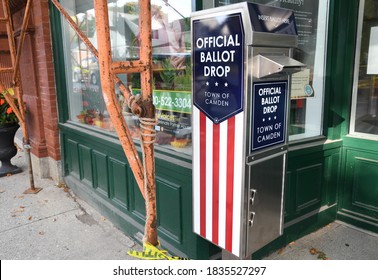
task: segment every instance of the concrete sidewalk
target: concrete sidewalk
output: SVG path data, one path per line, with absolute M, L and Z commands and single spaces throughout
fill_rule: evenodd
M 21 151 L 12 159 L 12 163 L 22 168 L 24 172 L 14 175 L 0 178 L 0 259 L 7 260 L 21 259 L 28 260 L 32 259 L 89 260 L 103 260 L 132 259 L 127 253 L 128 249 L 142 250 L 141 246 L 116 228 L 105 218 L 85 202 L 75 196 L 69 189 L 57 186 L 51 179 L 35 179 L 35 185 L 44 189 L 37 194 L 22 194 L 30 187 L 27 167 L 24 160 L 24 153 Z M 308 260 L 315 259 L 352 260 L 378 260 L 378 234 L 359 230 L 339 222 L 335 222 L 290 244 L 265 258 L 265 260 Z
M 336 221 L 322 228 L 291 243 L 285 247 L 264 258 L 266 260 L 344 260 L 378 260 L 378 234 L 362 230 L 338 221 Z
M 74 260 L 103 260 L 132 259 L 127 253 L 128 249 L 142 250 L 141 246 L 125 235 L 91 207 L 83 201 L 73 195 L 69 189 L 57 186 L 51 179 L 35 179 L 35 186 L 43 188 L 38 194 L 23 194 L 30 186 L 27 166 L 24 160 L 23 152 L 19 151 L 17 155 L 12 159 L 12 163 L 23 169 L 22 173 L 0 178 L 0 259 L 5 260 L 23 259 L 28 260 L 33 259 L 37 260 L 44 259 L 52 260 L 57 259 L 63 260 L 67 259 Z

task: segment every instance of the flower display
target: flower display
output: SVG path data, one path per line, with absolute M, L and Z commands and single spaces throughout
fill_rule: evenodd
M 4 126 L 5 125 L 18 123 L 19 120 L 18 119 L 15 113 L 6 100 L 3 94 L 0 93 L 0 126 Z M 17 105 L 17 100 L 15 100 L 15 104 Z

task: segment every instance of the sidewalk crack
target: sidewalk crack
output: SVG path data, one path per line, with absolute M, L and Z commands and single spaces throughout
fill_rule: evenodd
M 75 211 L 79 210 L 76 208 L 62 212 L 59 213 L 54 215 L 49 216 L 34 220 L 30 222 L 16 226 L 3 230 L 0 231 L 0 234 L 3 233 L 14 230 L 14 229 L 18 229 L 41 221 L 46 220 L 51 218 L 60 216 L 60 215 Z

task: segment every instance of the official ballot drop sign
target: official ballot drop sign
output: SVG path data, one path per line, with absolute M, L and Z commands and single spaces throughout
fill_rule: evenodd
M 241 210 L 243 148 L 244 138 L 243 132 L 244 108 L 244 35 L 241 13 L 230 14 L 199 19 L 193 18 L 192 26 L 193 54 L 193 131 L 193 221 L 194 232 L 238 256 L 240 249 Z
M 230 15 L 220 16 L 194 21 L 193 24 L 193 39 L 194 51 L 193 55 L 194 75 L 194 94 L 193 99 L 194 105 L 216 124 L 220 123 L 235 115 L 243 110 L 244 54 L 244 37 L 241 14 L 234 14 Z
M 265 148 L 284 143 L 286 142 L 286 119 L 287 97 L 287 81 L 281 82 L 271 82 L 253 83 L 252 126 L 252 152 Z

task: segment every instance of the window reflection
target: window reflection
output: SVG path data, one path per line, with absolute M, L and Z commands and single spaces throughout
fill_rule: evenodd
M 190 24 L 191 2 L 174 0 L 151 0 L 153 60 L 153 74 L 154 84 L 153 99 L 158 120 L 157 131 L 157 144 L 187 154 L 191 154 L 191 83 L 190 46 Z M 70 120 L 88 126 L 103 130 L 114 131 L 108 115 L 102 95 L 98 61 L 67 23 L 62 18 L 64 51 L 65 58 Z M 108 1 L 110 31 L 113 60 L 134 60 L 139 58 L 139 12 L 138 1 L 132 0 L 119 0 L 117 1 Z M 89 39 L 93 45 L 97 48 L 97 41 L 95 25 L 95 16 L 92 0 L 63 0 L 62 4 L 75 20 L 81 30 Z M 139 135 L 139 123 L 137 118 L 130 113 L 124 98 L 116 86 L 117 99 L 123 110 L 124 116 L 133 136 L 137 139 Z M 140 93 L 140 74 L 118 76 L 127 87 L 131 86 L 134 94 Z
M 294 50 L 293 57 L 307 66 L 309 72 L 303 71 L 292 76 L 292 81 L 307 79 L 307 88 L 311 88 L 310 93 L 303 87 L 295 89 L 294 84 L 292 84 L 291 95 L 289 133 L 289 140 L 297 140 L 322 135 L 322 125 L 325 73 L 326 35 L 328 9 L 329 1 L 325 0 L 301 1 L 261 0 L 247 0 L 251 2 L 290 9 L 294 11 L 298 33 L 298 47 Z M 243 0 L 215 0 L 215 6 L 222 6 L 235 3 L 243 2 Z

